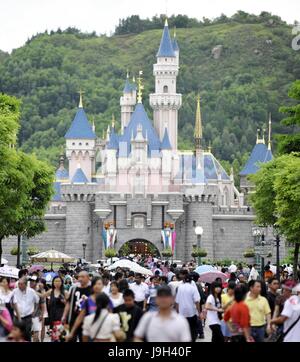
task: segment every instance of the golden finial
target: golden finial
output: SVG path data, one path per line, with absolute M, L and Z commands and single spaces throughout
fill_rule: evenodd
M 94 133 L 95 131 L 95 123 L 93 118 L 92 125 L 92 129 Z
M 129 79 L 129 71 L 127 67 L 126 78 Z
M 195 124 L 194 137 L 196 149 L 201 147 L 202 131 L 202 122 L 201 118 L 200 101 L 200 96 L 198 93 L 197 100 L 197 104 L 196 115 Z
M 176 26 L 174 26 L 174 38 L 176 38 Z
M 112 128 L 115 128 L 115 118 L 113 113 L 112 116 Z
M 85 92 L 80 89 L 78 92 L 80 96 L 79 102 L 79 106 L 77 107 L 82 108 L 83 108 L 83 95 Z
M 143 78 L 141 76 L 143 73 L 143 71 L 139 71 L 139 77 L 137 78 L 138 84 L 137 101 L 138 103 L 142 103 L 142 91 L 144 88 L 144 87 L 142 83 Z
M 167 17 L 166 17 L 164 26 L 168 26 L 168 22 Z
M 264 145 L 265 143 L 265 134 L 266 130 L 267 129 L 263 128 L 262 142 Z
M 208 151 L 210 154 L 212 150 L 211 144 L 211 140 L 209 140 Z
M 132 77 L 132 82 L 135 83 L 136 79 L 135 81 L 135 76 Z
M 102 137 L 103 141 L 105 138 L 105 130 L 103 128 Z
M 271 113 L 269 113 L 269 121 L 268 136 L 268 150 L 271 150 L 271 122 L 272 124 L 271 117 Z
M 261 129 L 257 128 L 257 131 L 256 144 L 260 143 L 259 142 L 259 134 L 260 130 Z

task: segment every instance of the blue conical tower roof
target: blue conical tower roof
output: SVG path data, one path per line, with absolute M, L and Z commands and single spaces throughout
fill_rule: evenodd
M 168 132 L 166 127 L 165 130 L 163 138 L 161 144 L 161 149 L 168 150 L 172 149 L 171 143 L 170 142 Z
M 115 128 L 113 127 L 111 127 L 111 129 L 109 141 L 107 147 L 109 149 L 118 149 L 118 136 L 115 131 Z
M 172 44 L 174 52 L 175 51 L 179 51 L 179 48 L 178 43 L 176 37 L 177 36 L 174 36 Z
M 263 143 L 257 143 L 253 149 L 249 158 L 246 164 L 240 173 L 240 176 L 246 176 L 251 174 L 255 174 L 259 169 L 259 164 L 261 163 L 265 163 L 273 159 L 272 152 L 266 148 L 268 147 Z
M 88 120 L 85 112 L 83 108 L 79 107 L 74 118 L 72 123 L 69 129 L 65 135 L 66 140 L 67 139 L 96 139 L 96 136 L 93 130 L 91 125 Z
M 72 179 L 72 183 L 87 183 L 88 181 L 88 180 L 82 169 L 79 166 L 76 171 Z
M 167 20 L 166 20 L 162 36 L 159 49 L 157 55 L 157 57 L 176 57 L 173 47 L 172 42 L 169 31 Z
M 123 93 L 130 93 L 132 91 L 132 87 L 129 81 L 128 77 L 127 76 L 125 83 L 123 91 Z

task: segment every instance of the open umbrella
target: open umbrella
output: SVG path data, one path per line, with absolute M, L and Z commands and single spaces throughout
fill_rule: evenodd
M 195 270 L 195 272 L 199 274 L 213 270 L 215 270 L 213 266 L 211 265 L 202 265 L 198 266 Z
M 28 272 L 31 273 L 40 271 L 44 270 L 44 266 L 40 265 L 33 265 L 29 268 Z
M 56 263 L 70 263 L 76 261 L 76 258 L 74 258 L 63 253 L 52 249 L 35 255 L 31 256 L 31 260 L 37 262 Z
M 18 269 L 14 267 L 8 266 L 7 265 L 5 266 L 0 268 L 0 276 L 3 276 L 18 279 L 18 277 L 19 269 Z
M 140 273 L 144 275 L 153 275 L 152 271 L 148 269 L 143 267 L 138 264 L 127 259 L 122 259 L 117 261 L 107 268 L 108 270 L 112 270 L 118 268 L 118 267 L 123 268 L 127 268 L 136 273 Z
M 5 258 L 1 258 L 1 263 L 0 264 L 3 265 L 7 265 L 8 263 L 8 262 Z
M 216 270 L 212 270 L 212 271 L 205 272 L 200 274 L 200 280 L 205 283 L 209 283 L 210 284 L 215 281 L 216 278 L 221 278 L 222 282 L 223 282 L 227 279 L 227 275 L 221 272 Z

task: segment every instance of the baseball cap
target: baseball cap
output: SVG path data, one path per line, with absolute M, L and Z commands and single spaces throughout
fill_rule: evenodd
M 164 286 L 160 286 L 157 290 L 157 296 L 160 297 L 165 297 L 172 296 L 172 292 L 170 287 L 166 285 L 162 285 Z

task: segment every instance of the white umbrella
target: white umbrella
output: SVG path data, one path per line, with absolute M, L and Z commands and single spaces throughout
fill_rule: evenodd
M 8 262 L 5 258 L 1 258 L 1 265 L 7 265 L 8 263 Z
M 228 270 L 230 273 L 235 273 L 237 270 L 237 266 L 236 265 L 232 263 L 229 267 Z
M 63 253 L 52 249 L 47 251 L 36 254 L 32 256 L 31 255 L 31 260 L 37 262 L 56 263 L 70 263 L 76 261 L 76 258 L 74 258 Z
M 8 277 L 18 279 L 18 277 L 19 269 L 18 269 L 14 267 L 8 266 L 7 265 L 5 266 L 0 268 L 0 276 Z
M 107 268 L 108 270 L 112 270 L 118 268 L 118 267 L 123 268 L 127 268 L 136 273 L 140 273 L 144 275 L 153 275 L 152 271 L 148 269 L 143 267 L 138 264 L 127 259 L 122 259 L 118 261 L 117 261 Z

